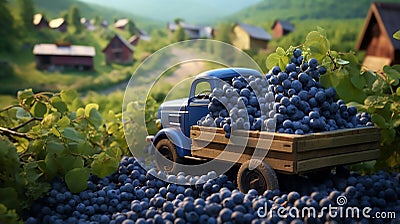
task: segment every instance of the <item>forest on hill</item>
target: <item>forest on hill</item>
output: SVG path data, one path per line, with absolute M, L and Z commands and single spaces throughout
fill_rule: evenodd
M 330 20 L 347 19 L 364 18 L 372 2 L 400 2 L 400 0 L 359 0 L 355 1 L 339 0 L 309 0 L 305 1 L 289 0 L 282 0 L 278 1 L 272 0 L 264 0 L 256 4 L 248 7 L 237 13 L 230 16 L 229 19 L 234 20 L 243 20 L 247 22 L 257 23 L 261 21 L 269 20 L 282 19 L 294 21 L 310 19 L 332 19 Z

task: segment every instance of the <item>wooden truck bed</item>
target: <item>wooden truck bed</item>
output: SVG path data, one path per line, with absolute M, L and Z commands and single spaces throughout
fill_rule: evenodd
M 220 128 L 197 126 L 191 126 L 190 136 L 192 140 L 192 156 L 234 162 L 241 164 L 248 160 L 252 157 L 255 148 L 262 150 L 269 150 L 264 160 L 276 171 L 294 174 L 301 173 L 322 168 L 355 163 L 377 159 L 379 155 L 379 129 L 374 127 L 346 129 L 327 132 L 300 135 L 253 131 L 247 131 L 241 130 L 235 131 L 230 139 L 226 138 L 224 131 Z

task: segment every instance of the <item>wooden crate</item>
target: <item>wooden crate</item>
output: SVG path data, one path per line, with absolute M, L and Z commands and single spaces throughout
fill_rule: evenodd
M 233 132 L 231 138 L 226 138 L 224 131 L 220 128 L 193 126 L 190 133 L 192 141 L 192 155 L 197 157 L 223 160 L 241 164 L 252 158 L 257 158 L 254 152 L 262 154 L 257 157 L 265 160 L 274 170 L 289 173 L 301 173 L 321 168 L 367 161 L 376 159 L 379 155 L 379 129 L 374 127 L 346 129 L 327 132 L 300 135 L 253 131 L 238 130 Z

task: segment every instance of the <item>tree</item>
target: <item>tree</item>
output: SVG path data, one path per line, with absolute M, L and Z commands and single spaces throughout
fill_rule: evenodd
M 182 26 L 179 25 L 177 29 L 175 30 L 174 35 L 174 41 L 179 42 L 179 41 L 183 41 L 187 39 L 187 35 L 185 33 L 184 28 L 183 30 Z
M 220 24 L 219 24 L 216 30 L 216 32 L 215 39 L 223 42 L 230 43 L 231 43 L 231 37 L 232 25 L 227 23 L 222 23 Z
M 34 13 L 35 9 L 33 0 L 18 0 L 19 16 L 20 16 L 23 27 L 28 31 L 32 30 L 34 26 L 33 25 L 33 21 Z
M 175 18 L 174 21 L 175 24 L 178 25 L 183 22 L 185 21 L 181 18 Z
M 129 19 L 126 28 L 130 34 L 131 35 L 133 35 L 137 33 L 137 29 L 136 25 L 133 21 Z
M 68 16 L 68 22 L 69 26 L 75 27 L 74 28 L 75 33 L 79 33 L 83 30 L 83 26 L 81 23 L 81 17 L 80 12 L 77 6 L 76 5 L 72 5 L 74 6 L 71 6 Z
M 1 26 L 0 33 L 0 51 L 9 51 L 13 50 L 15 41 L 17 39 L 18 35 L 14 26 L 14 21 L 9 9 L 8 8 L 7 3 L 8 5 L 7 0 L 0 0 L 0 28 Z

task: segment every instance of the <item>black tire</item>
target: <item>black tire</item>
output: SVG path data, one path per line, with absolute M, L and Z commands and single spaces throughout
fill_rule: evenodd
M 156 149 L 157 149 L 159 153 L 156 153 L 155 160 L 156 165 L 158 169 L 164 171 L 168 173 L 174 173 L 177 171 L 176 168 L 175 163 L 178 163 L 183 164 L 183 158 L 180 158 L 177 152 L 176 147 L 169 139 L 161 139 L 156 145 Z M 163 161 L 159 156 L 162 156 L 167 159 L 172 162 L 169 162 Z
M 249 168 L 251 162 L 251 159 L 242 164 L 238 172 L 237 178 L 237 182 L 240 192 L 247 193 L 251 189 L 256 189 L 259 194 L 263 194 L 266 190 L 270 190 L 279 189 L 278 179 L 275 172 L 266 162 L 262 161 L 260 163 L 255 169 L 251 170 Z

